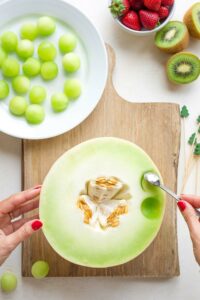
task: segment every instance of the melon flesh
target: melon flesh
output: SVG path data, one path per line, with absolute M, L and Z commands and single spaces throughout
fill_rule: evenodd
M 40 206 L 40 217 L 44 224 L 43 231 L 48 241 L 55 251 L 64 258 L 76 264 L 91 267 L 101 268 L 115 266 L 128 262 L 143 252 L 155 238 L 162 223 L 165 207 L 165 193 L 159 189 L 143 183 L 143 175 L 150 170 L 160 175 L 159 171 L 148 155 L 139 147 L 127 141 L 115 138 L 98 138 L 83 143 L 71 149 L 57 160 L 46 177 L 42 188 Z M 117 182 L 113 185 L 107 182 L 114 178 Z M 99 185 L 99 178 L 103 180 Z

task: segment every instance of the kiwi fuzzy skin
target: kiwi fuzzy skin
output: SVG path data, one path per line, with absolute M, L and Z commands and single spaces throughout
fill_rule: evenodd
M 200 33 L 197 29 L 196 25 L 193 18 L 193 10 L 196 5 L 195 3 L 186 13 L 184 17 L 184 22 L 186 25 L 188 29 L 191 36 L 195 38 L 200 39 Z
M 185 34 L 182 40 L 174 46 L 172 47 L 166 48 L 160 47 L 156 45 L 160 50 L 166 53 L 173 54 L 180 52 L 187 48 L 189 44 L 190 38 L 190 36 L 186 25 L 185 29 L 186 28 Z

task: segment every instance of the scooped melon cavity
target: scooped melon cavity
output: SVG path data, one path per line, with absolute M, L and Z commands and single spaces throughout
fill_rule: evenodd
M 132 196 L 128 193 L 129 187 L 125 184 L 119 179 L 115 177 L 106 177 L 102 176 L 104 177 L 99 177 L 94 180 L 89 180 L 85 185 L 85 190 L 81 192 L 78 198 L 77 203 L 77 207 L 83 211 L 83 222 L 95 228 L 104 230 L 110 227 L 116 227 L 120 226 L 120 216 L 128 213 L 128 201 Z

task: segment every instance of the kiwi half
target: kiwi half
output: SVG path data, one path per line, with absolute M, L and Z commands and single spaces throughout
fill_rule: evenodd
M 157 33 L 155 37 L 155 45 L 161 50 L 165 52 L 174 54 L 183 50 L 188 46 L 189 40 L 189 33 L 187 27 L 183 22 L 177 21 L 171 21 L 159 31 Z
M 186 25 L 191 35 L 192 36 L 196 38 L 200 39 L 200 2 L 195 4 L 194 4 L 186 13 L 184 17 L 184 22 Z
M 195 55 L 191 53 L 187 52 L 181 52 L 179 53 L 174 55 L 168 60 L 167 65 L 167 75 L 169 80 L 174 83 L 179 84 L 187 84 L 197 79 L 200 74 L 200 62 L 199 58 Z

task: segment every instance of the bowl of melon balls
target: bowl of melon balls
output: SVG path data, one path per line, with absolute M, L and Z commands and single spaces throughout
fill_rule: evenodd
M 35 47 L 34 42 L 38 36 L 45 38 L 51 36 L 56 29 L 56 24 L 54 19 L 48 16 L 41 16 L 36 23 L 27 22 L 22 25 L 20 29 L 20 33 L 21 39 L 19 40 L 16 33 L 12 31 L 5 31 L 1 36 L 0 59 L 0 64 L 2 75 L 4 79 L 0 79 L 0 101 L 8 97 L 10 91 L 9 82 L 15 94 L 9 102 L 9 110 L 12 115 L 17 116 L 23 116 L 29 124 L 39 124 L 43 122 L 45 118 L 45 112 L 44 108 L 41 104 L 45 101 L 47 94 L 45 87 L 40 84 L 35 84 L 30 89 L 32 79 L 40 75 L 43 81 L 49 82 L 53 80 L 57 77 L 59 70 L 58 64 L 54 61 L 57 54 L 57 50 L 54 44 L 46 38 L 37 45 L 37 57 L 33 57 Z M 75 35 L 69 33 L 60 36 L 58 43 L 58 48 L 63 55 L 62 60 L 62 65 L 63 71 L 72 74 L 79 70 L 81 63 L 79 56 L 73 52 L 77 44 L 77 40 Z M 76 100 L 81 94 L 81 84 L 79 80 L 71 77 L 65 83 L 63 92 L 54 93 L 51 98 L 51 106 L 53 111 L 57 113 L 64 111 L 68 107 L 70 99 Z M 29 103 L 24 95 L 29 92 Z M 19 73 L 22 68 L 22 74 Z
M 61 1 L 57 1 L 57 9 L 54 13 L 54 2 L 44 1 L 43 11 L 49 11 L 49 15 L 41 15 L 36 1 L 30 1 L 30 7 L 25 0 L 17 0 L 22 4 L 19 11 L 14 10 L 11 20 L 6 17 L 2 20 L 3 14 L 2 10 L 8 11 L 7 2 L 1 4 L 0 17 L 0 113 L 0 131 L 12 136 L 27 139 L 43 139 L 53 137 L 71 130 L 85 120 L 91 113 L 99 102 L 106 83 L 108 68 L 107 55 L 104 43 L 100 35 L 88 18 L 73 6 Z M 16 1 L 11 1 L 12 5 L 16 5 Z M 62 14 L 65 9 L 66 13 Z

